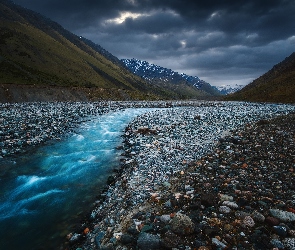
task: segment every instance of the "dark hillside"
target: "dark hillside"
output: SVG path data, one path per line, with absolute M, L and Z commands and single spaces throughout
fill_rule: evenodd
M 48 88 L 61 87 L 82 88 L 91 88 L 92 95 L 98 94 L 92 98 L 100 99 L 111 98 L 100 94 L 110 91 L 101 91 L 110 89 L 114 92 L 125 92 L 129 98 L 144 99 L 169 98 L 164 90 L 152 87 L 139 77 L 133 74 L 121 64 L 120 60 L 115 57 L 99 46 L 87 40 L 77 36 L 66 30 L 58 24 L 43 16 L 37 13 L 19 6 L 7 0 L 0 0 L 0 84 L 8 84 L 13 83 L 16 89 L 18 84 L 23 85 L 34 85 L 45 86 Z
M 228 96 L 227 99 L 234 100 L 252 101 L 259 102 L 266 102 L 289 103 L 295 103 L 295 52 L 288 57 L 284 60 L 276 65 L 269 71 L 245 87 L 241 90 L 232 95 Z

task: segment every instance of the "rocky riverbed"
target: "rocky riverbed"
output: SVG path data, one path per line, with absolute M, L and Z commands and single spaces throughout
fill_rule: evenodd
M 20 153 L 24 153 L 42 143 L 54 140 L 59 140 L 64 136 L 75 130 L 81 123 L 91 119 L 95 116 L 114 111 L 126 108 L 165 107 L 173 105 L 170 103 L 164 102 L 110 102 L 103 101 L 101 102 L 36 102 L 14 103 L 0 103 L 0 159 Z M 192 102 L 175 102 L 172 104 L 177 106 L 181 105 L 193 105 Z
M 102 191 L 90 212 L 73 231 L 67 235 L 66 249 L 230 249 L 295 249 L 295 129 L 294 106 L 235 103 L 212 102 L 192 107 L 180 108 L 175 107 L 145 114 L 134 120 L 125 130 L 121 165 L 108 180 L 108 186 Z

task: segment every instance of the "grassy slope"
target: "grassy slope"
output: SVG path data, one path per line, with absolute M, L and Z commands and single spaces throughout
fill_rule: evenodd
M 272 102 L 291 103 L 295 103 L 295 52 L 283 61 L 275 66 L 269 71 L 245 87 L 240 91 L 234 94 L 227 97 L 227 99 L 232 100 L 254 101 L 257 102 Z
M 44 84 L 54 86 L 69 86 L 94 87 L 106 89 L 122 89 L 128 92 L 135 91 L 134 96 L 138 96 L 142 99 L 144 95 L 151 96 L 155 98 L 157 94 L 149 93 L 151 89 L 154 93 L 158 90 L 153 89 L 140 78 L 132 74 L 126 69 L 112 62 L 96 51 L 87 45 L 76 36 L 65 31 L 77 43 L 75 44 L 51 26 L 45 26 L 43 20 L 42 28 L 36 27 L 28 17 L 35 19 L 37 24 L 39 15 L 34 16 L 34 12 L 21 12 L 19 6 L 18 10 L 0 3 L 0 83 L 37 84 Z M 164 90 L 161 91 L 165 94 Z

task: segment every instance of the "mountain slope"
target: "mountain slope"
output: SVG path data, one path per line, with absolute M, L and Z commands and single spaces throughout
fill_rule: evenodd
M 252 101 L 259 102 L 272 102 L 291 103 L 295 103 L 295 52 L 288 57 L 284 60 L 276 65 L 269 71 L 255 80 L 251 83 L 239 91 L 227 97 L 227 99 L 234 100 Z
M 124 67 L 120 61 L 99 46 L 75 35 L 61 27 L 60 25 L 37 13 L 21 7 L 7 0 L 0 0 L 0 84 L 35 84 L 47 86 L 70 87 L 80 87 L 80 91 L 86 92 L 90 99 L 99 98 L 111 98 L 120 99 L 120 95 L 104 96 L 104 90 L 112 89 L 117 93 L 119 90 L 124 91 L 128 98 L 138 99 L 147 98 L 157 98 L 157 93 L 165 95 L 165 91 L 154 88 Z M 94 87 L 93 91 L 86 90 Z M 113 93 L 111 90 L 106 92 Z
M 202 80 L 197 77 L 189 76 L 185 74 L 180 74 L 172 70 L 143 61 L 135 59 L 122 59 L 122 62 L 135 74 L 141 77 L 149 82 L 153 85 L 164 87 L 180 97 L 193 98 L 200 98 L 212 96 L 216 96 L 221 95 L 219 91 L 208 83 Z

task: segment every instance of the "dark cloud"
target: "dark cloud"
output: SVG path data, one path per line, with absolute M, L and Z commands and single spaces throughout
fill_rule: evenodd
M 154 63 L 177 71 L 199 76 L 214 85 L 240 83 L 246 84 L 268 70 L 293 52 L 295 47 L 295 0 L 289 0 L 205 0 L 201 1 L 189 0 L 75 0 L 68 1 L 52 0 L 13 0 L 17 3 L 45 15 L 58 22 L 75 34 L 84 36 L 101 45 L 119 58 L 136 58 Z

